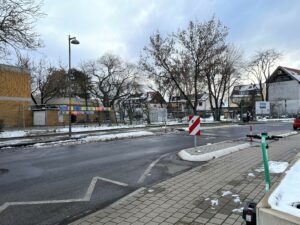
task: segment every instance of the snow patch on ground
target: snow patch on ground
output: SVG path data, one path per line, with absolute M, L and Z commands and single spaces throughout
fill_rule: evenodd
M 4 138 L 17 137 L 23 137 L 28 135 L 28 132 L 26 131 L 3 131 L 5 132 L 0 132 L 0 138 Z
M 146 131 L 137 131 L 135 132 L 131 132 L 115 134 L 111 134 L 95 136 L 89 136 L 81 139 L 81 140 L 86 142 L 101 141 L 105 141 L 117 139 L 122 138 L 128 138 L 139 137 L 144 136 L 153 135 L 154 133 Z
M 218 199 L 215 199 L 211 200 L 211 206 L 218 206 L 219 202 Z
M 28 141 L 31 141 L 31 139 L 22 139 L 18 140 L 13 140 L 0 142 L 0 148 L 2 146 L 13 145 L 21 143 Z
M 91 136 L 83 137 L 76 140 L 69 140 L 57 141 L 46 143 L 38 143 L 33 145 L 33 147 L 39 148 L 42 147 L 51 147 L 64 145 L 73 144 L 78 144 L 94 142 L 99 141 L 106 141 L 118 139 L 129 138 L 140 137 L 145 136 L 149 136 L 154 135 L 154 133 L 146 131 L 135 131 L 137 132 L 132 132 L 113 134 L 103 135 Z
M 268 162 L 269 166 L 269 172 L 272 173 L 283 173 L 286 169 L 288 166 L 288 162 L 272 161 L 270 161 Z M 262 167 L 259 168 L 254 170 L 257 172 L 263 172 L 264 170 L 264 168 Z
M 233 201 L 236 203 L 241 203 L 239 196 L 235 197 Z
M 240 207 L 242 208 L 234 209 L 233 208 L 232 212 L 242 213 L 244 208 L 245 207 Z
M 269 197 L 268 202 L 270 204 L 271 208 L 280 211 L 284 212 L 297 217 L 300 217 L 300 209 L 296 208 L 297 203 L 298 204 L 300 205 L 300 161 L 299 159 L 286 173 L 286 175 L 278 186 Z
M 230 191 L 222 191 L 222 198 L 223 196 L 232 195 L 232 192 Z
M 66 127 L 64 128 L 38 129 L 27 130 L 21 131 L 8 131 L 0 132 L 0 138 L 22 137 L 24 136 L 35 135 L 45 133 L 53 133 L 51 132 L 58 133 L 68 133 L 70 128 Z M 138 128 L 142 128 L 147 126 L 145 125 L 128 125 L 110 126 L 102 125 L 104 126 L 92 125 L 90 126 L 72 126 L 72 132 L 76 133 L 77 132 L 94 131 L 113 130 L 121 129 Z
M 112 130 L 121 129 L 132 128 L 136 128 L 147 127 L 144 125 L 136 125 L 132 126 L 128 125 L 122 125 L 118 126 L 96 126 L 78 127 L 72 127 L 72 132 L 78 132 L 91 131 Z M 55 130 L 58 133 L 67 133 L 69 130 L 69 128 L 60 128 Z
M 222 198 L 224 196 L 231 195 L 234 199 L 232 200 L 236 203 L 241 203 L 241 201 L 239 195 L 235 194 L 231 194 L 233 193 L 230 191 L 222 191 Z
M 251 177 L 255 177 L 254 173 L 248 173 L 248 176 Z

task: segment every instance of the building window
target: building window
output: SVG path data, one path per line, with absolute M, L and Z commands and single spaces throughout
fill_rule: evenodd
M 199 102 L 198 105 L 201 106 L 204 104 L 201 102 Z

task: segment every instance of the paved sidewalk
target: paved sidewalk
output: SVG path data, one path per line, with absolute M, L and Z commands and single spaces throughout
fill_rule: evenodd
M 130 224 L 137 225 L 147 224 L 148 225 L 169 225 L 173 224 L 180 225 L 185 225 L 190 224 L 197 225 L 206 224 L 210 225 L 217 224 L 223 224 L 227 225 L 232 224 L 245 224 L 239 212 L 233 212 L 241 209 L 246 201 L 253 201 L 257 202 L 264 196 L 264 175 L 254 170 L 262 166 L 261 147 L 252 147 L 229 155 L 216 159 L 182 174 L 155 185 L 150 188 L 140 189 L 130 195 L 108 207 L 92 214 L 72 223 L 74 225 L 88 225 L 93 224 L 98 225 L 102 224 L 111 225 L 115 224 L 126 225 Z M 280 161 L 291 161 L 294 156 L 299 152 L 299 135 L 295 135 L 270 144 L 269 155 L 269 160 Z M 271 179 L 272 183 L 277 182 L 282 174 L 272 174 Z

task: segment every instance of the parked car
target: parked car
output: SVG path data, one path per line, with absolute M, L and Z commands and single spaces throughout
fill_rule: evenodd
M 251 114 L 249 113 L 251 112 L 246 112 L 248 113 L 244 113 L 242 116 L 243 123 L 244 122 L 248 122 L 253 119 Z
M 300 114 L 298 114 L 294 120 L 293 125 L 293 129 L 296 130 L 300 127 Z

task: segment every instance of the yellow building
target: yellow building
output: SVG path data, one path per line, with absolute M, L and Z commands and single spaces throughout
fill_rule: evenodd
M 28 70 L 23 69 L 13 66 L 0 64 L 0 123 L 4 123 L 4 127 L 21 127 L 32 126 L 32 113 L 30 109 L 31 101 L 31 78 L 30 74 Z

